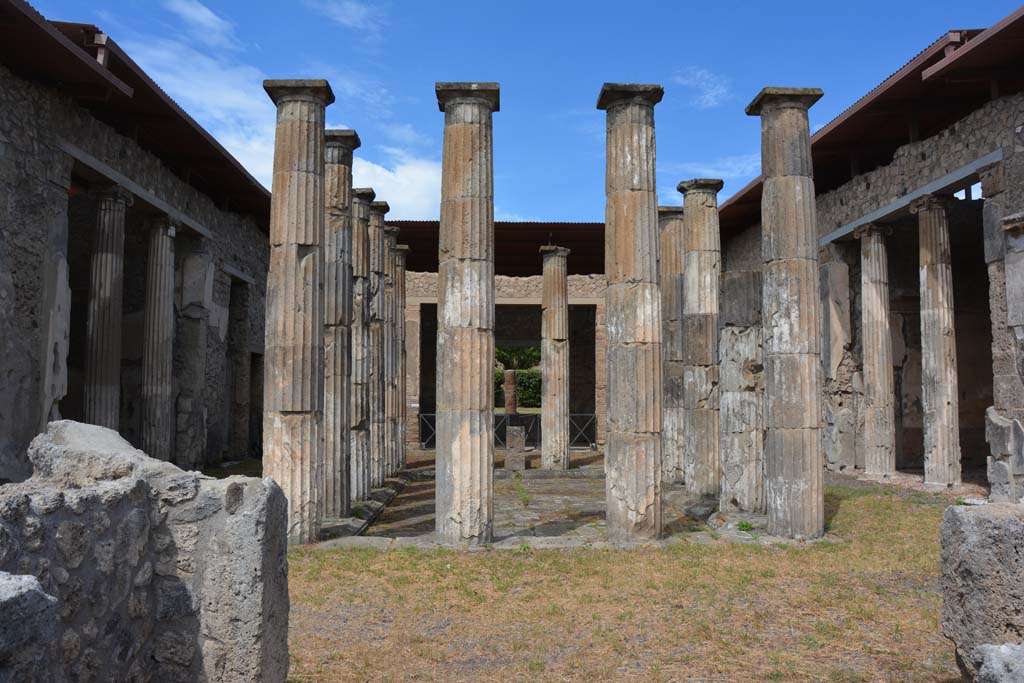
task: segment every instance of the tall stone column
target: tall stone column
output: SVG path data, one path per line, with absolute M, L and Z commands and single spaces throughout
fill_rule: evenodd
M 888 477 L 895 473 L 896 454 L 895 427 L 895 394 L 893 373 L 886 238 L 888 229 L 875 223 L 857 229 L 855 236 L 860 240 L 861 254 L 862 347 L 864 387 L 863 407 L 864 421 L 863 445 L 865 473 L 874 476 Z
M 606 490 L 609 541 L 618 544 L 658 538 L 662 530 L 661 480 L 662 476 L 663 375 L 661 302 L 658 280 L 659 243 L 655 167 L 654 106 L 663 98 L 662 86 L 604 83 L 596 107 L 607 111 L 606 220 L 605 270 L 608 283 L 606 293 L 607 377 Z
M 114 186 L 99 194 L 97 206 L 97 218 L 92 250 L 87 326 L 87 354 L 84 393 L 84 415 L 85 422 L 119 430 L 120 382 L 124 264 L 124 243 L 126 212 L 132 201 L 132 195 L 122 188 Z
M 207 431 L 207 413 L 205 399 L 208 342 L 211 310 L 213 306 L 214 267 L 208 239 L 200 236 L 179 233 L 176 242 L 176 252 L 182 255 L 180 265 L 181 275 L 180 306 L 174 348 L 174 369 L 177 392 L 176 405 L 176 426 L 174 463 L 184 469 L 199 469 L 206 463 Z
M 491 541 L 493 518 L 493 477 L 494 255 L 492 114 L 500 109 L 499 85 L 495 83 L 436 83 L 436 92 L 440 110 L 445 113 L 439 246 L 437 362 L 436 489 L 436 523 L 438 542 L 449 546 L 480 545 Z
M 961 483 L 961 457 L 959 431 L 958 386 L 951 257 L 946 199 L 928 194 L 912 203 L 911 211 L 917 214 L 919 226 L 919 246 L 922 365 L 922 399 L 923 407 L 925 484 L 952 486 Z
M 769 534 L 792 538 L 816 538 L 824 533 L 823 455 L 821 448 L 820 304 L 815 199 L 807 109 L 823 95 L 820 89 L 764 88 L 745 110 L 748 115 L 761 116 L 763 193 L 762 205 L 763 306 L 766 420 L 766 493 Z
M 397 387 L 396 406 L 398 411 L 395 441 L 397 450 L 397 470 L 403 469 L 407 463 L 407 368 L 408 362 L 406 340 L 406 270 L 409 247 L 405 245 L 397 245 L 395 249 L 395 321 L 397 358 L 396 379 Z
M 250 300 L 250 283 L 235 278 L 230 285 L 227 361 L 232 368 L 231 396 L 229 439 L 229 453 L 232 458 L 250 458 L 252 448 L 250 434 L 252 387 Z
M 406 386 L 405 390 L 406 430 L 406 454 L 410 444 L 418 446 L 421 440 L 419 429 L 420 391 L 420 352 L 421 330 L 421 304 L 415 303 L 406 305 L 405 314 L 405 378 Z
M 369 344 L 370 373 L 369 378 L 369 409 L 371 488 L 382 487 L 387 476 L 386 406 L 385 348 L 389 336 L 386 331 L 388 315 L 387 308 L 387 286 L 386 277 L 387 247 L 384 218 L 389 209 L 387 202 L 375 201 L 370 204 L 368 235 L 370 272 L 369 277 L 370 295 Z
M 349 516 L 351 501 L 351 464 L 350 451 L 352 394 L 351 337 L 353 293 L 352 258 L 352 174 L 353 152 L 360 147 L 360 140 L 355 130 L 328 130 L 325 134 L 326 145 L 325 150 L 325 268 L 326 272 L 324 348 L 324 477 L 325 483 L 324 516 L 332 518 Z
M 176 426 L 173 392 L 173 368 L 175 263 L 174 244 L 176 228 L 165 215 L 153 220 L 150 227 L 145 297 L 143 363 L 143 418 L 142 431 L 143 451 L 154 458 L 170 462 L 174 452 L 174 437 Z
M 721 471 L 719 444 L 719 369 L 718 347 L 719 299 L 721 260 L 717 194 L 723 186 L 723 181 L 716 179 L 695 179 L 680 182 L 677 189 L 684 194 L 684 236 L 682 307 L 683 384 L 683 416 L 685 481 L 690 492 L 698 495 L 718 497 L 720 493 Z
M 682 303 L 683 289 L 684 209 L 680 206 L 658 206 L 660 243 L 659 260 L 659 286 L 662 304 L 663 362 L 663 378 L 664 394 L 662 448 L 662 478 L 665 483 L 685 483 L 684 453 L 686 449 L 686 433 L 684 429 L 683 394 L 683 370 Z
M 351 355 L 352 370 L 351 445 L 351 500 L 367 500 L 371 491 L 370 420 L 370 307 L 372 296 L 370 285 L 370 258 L 369 225 L 370 205 L 375 197 L 374 190 L 367 188 L 353 189 L 352 216 L 352 252 L 353 286 L 352 348 Z
M 384 343 L 385 415 L 385 471 L 387 476 L 393 475 L 398 469 L 398 389 L 398 363 L 397 326 L 398 314 L 396 308 L 397 301 L 395 287 L 397 255 L 396 251 L 399 229 L 392 226 L 385 226 L 385 300 Z
M 608 378 L 607 365 L 607 349 L 605 304 L 602 300 L 595 304 L 595 324 L 594 328 L 595 348 L 595 437 L 598 444 L 602 446 L 606 445 L 607 409 L 607 382 Z
M 569 354 L 567 258 L 571 250 L 556 246 L 541 246 L 540 251 L 543 258 L 541 354 L 542 379 L 541 434 L 542 438 L 541 451 L 542 469 L 568 470 L 570 464 L 569 449 Z
M 267 80 L 263 86 L 277 107 L 270 227 L 270 265 L 267 282 L 266 305 L 264 415 L 264 474 L 279 483 L 288 500 L 289 516 L 288 533 L 289 543 L 308 543 L 317 540 L 320 528 L 324 482 L 322 429 L 323 415 L 323 295 L 325 199 L 324 175 L 325 109 L 335 98 L 326 80 Z

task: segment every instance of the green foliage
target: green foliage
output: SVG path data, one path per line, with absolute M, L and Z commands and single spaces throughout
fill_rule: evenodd
M 737 530 L 747 532 L 754 530 L 753 524 L 747 520 L 740 520 L 737 524 Z
M 517 405 L 521 407 L 532 408 L 539 408 L 541 404 L 541 378 L 542 374 L 540 370 L 528 369 L 530 370 L 516 370 L 516 377 Z M 504 402 L 504 394 L 503 390 L 504 380 L 504 371 L 495 369 L 494 378 L 495 406 L 502 406 Z
M 539 347 L 497 347 L 495 351 L 496 362 L 501 365 L 503 369 L 510 370 L 523 370 L 531 368 L 539 364 L 540 360 L 540 351 Z

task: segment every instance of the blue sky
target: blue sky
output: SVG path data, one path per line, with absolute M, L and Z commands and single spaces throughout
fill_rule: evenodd
M 432 85 L 439 80 L 493 80 L 501 83 L 502 110 L 494 116 L 496 217 L 500 220 L 604 220 L 604 118 L 594 105 L 603 81 L 655 82 L 665 85 L 666 96 L 656 110 L 659 195 L 662 204 L 680 204 L 676 182 L 691 177 L 723 177 L 723 201 L 759 173 L 759 124 L 742 110 L 763 85 L 822 87 L 827 95 L 811 110 L 811 128 L 821 127 L 950 28 L 985 28 L 1017 8 L 1015 0 L 858 1 L 839 4 L 804 0 L 753 2 L 534 1 L 318 0 L 91 0 L 32 0 L 49 19 L 95 23 L 116 40 L 175 99 L 269 187 L 273 140 L 274 109 L 260 86 L 263 78 L 327 77 L 338 99 L 327 111 L 328 126 L 356 128 L 363 141 L 354 170 L 356 186 L 371 186 L 392 206 L 391 218 L 437 218 L 443 117 L 437 108 Z

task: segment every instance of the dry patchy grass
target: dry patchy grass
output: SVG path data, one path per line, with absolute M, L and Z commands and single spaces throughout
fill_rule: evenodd
M 843 681 L 958 681 L 951 646 L 940 634 L 939 555 L 938 523 L 949 498 L 880 488 L 829 488 L 827 498 L 830 531 L 844 541 L 791 547 L 763 547 L 685 542 L 665 549 L 456 553 L 438 550 L 295 549 L 290 556 L 292 681 Z

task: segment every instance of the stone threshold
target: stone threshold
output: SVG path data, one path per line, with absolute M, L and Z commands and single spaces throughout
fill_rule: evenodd
M 324 547 L 336 547 L 329 544 L 336 540 L 362 536 L 368 527 L 378 519 L 385 509 L 410 482 L 418 478 L 417 474 L 403 471 L 385 480 L 384 486 L 374 489 L 367 500 L 354 502 L 353 506 L 363 511 L 364 515 L 341 518 L 328 518 L 323 520 L 320 536 L 321 540 L 313 545 Z
M 494 468 L 494 479 L 513 479 L 518 471 L 523 479 L 605 479 L 605 472 L 603 466 L 593 468 L 588 466 L 566 470 L 529 469 L 513 471 L 502 468 Z

